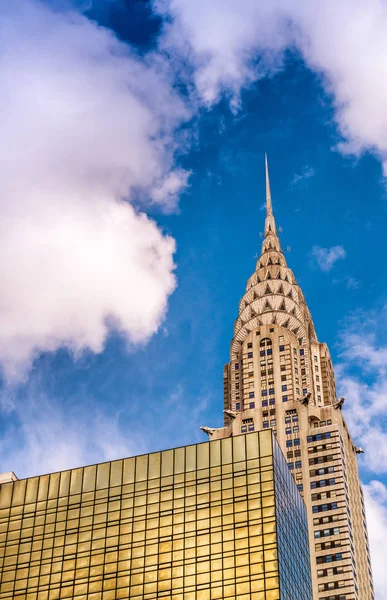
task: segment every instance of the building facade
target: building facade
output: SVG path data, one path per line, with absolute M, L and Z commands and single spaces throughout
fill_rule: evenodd
M 314 600 L 372 600 L 374 596 L 363 496 L 358 475 L 356 455 L 363 451 L 354 445 L 342 414 L 343 398 L 337 399 L 334 372 L 327 344 L 318 341 L 310 312 L 303 295 L 281 249 L 273 214 L 268 169 L 266 160 L 266 217 L 261 256 L 257 260 L 255 271 L 248 280 L 245 292 L 240 302 L 230 352 L 230 361 L 224 368 L 224 428 L 216 429 L 203 428 L 213 440 L 261 429 L 272 429 L 287 460 L 288 467 L 307 506 Z
M 0 487 L 0 600 L 55 600 L 65 598 L 95 600 L 141 599 L 146 600 L 312 600 L 306 509 L 271 430 L 219 440 L 17 481 L 10 479 Z

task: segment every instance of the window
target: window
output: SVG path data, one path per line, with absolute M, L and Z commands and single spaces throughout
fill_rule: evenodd
M 317 356 L 315 354 L 314 356 L 314 361 L 317 362 L 318 360 Z
M 235 363 L 234 368 L 236 370 L 240 369 L 239 368 L 239 363 Z
M 300 438 L 295 438 L 294 441 L 294 446 L 299 446 L 300 444 Z
M 288 401 L 288 397 L 289 396 L 285 395 L 283 396 L 282 397 L 282 402 L 286 402 Z
M 275 409 L 270 409 L 270 415 L 275 415 L 276 413 Z
M 267 428 L 269 427 L 269 423 L 268 421 L 264 421 L 263 424 L 263 428 Z
M 303 490 L 303 484 L 298 484 L 297 487 L 297 488 L 301 493 Z
M 249 407 L 250 409 L 254 409 L 255 407 L 255 402 L 251 402 L 249 405 Z
M 247 426 L 245 425 L 244 424 L 241 428 L 241 433 L 247 433 Z
M 280 337 L 279 335 L 278 341 L 280 344 L 284 342 L 284 337 L 282 334 Z
M 265 356 L 265 350 L 260 350 L 260 356 Z
M 293 458 L 293 451 L 287 451 L 287 457 L 288 459 Z
M 285 423 L 289 423 L 291 422 L 291 418 L 290 416 L 286 416 L 285 419 Z
M 268 355 L 272 355 L 272 349 L 269 348 L 267 351 L 267 355 L 270 356 Z
M 304 349 L 301 349 L 300 352 L 300 356 L 304 356 L 305 352 Z
M 252 348 L 252 342 L 249 342 L 247 346 L 248 349 Z
M 268 415 L 268 411 L 267 410 L 262 412 L 263 417 L 267 417 Z
M 275 391 L 274 388 L 269 388 L 269 395 L 274 395 Z
M 262 403 L 262 407 L 267 407 L 268 405 L 268 400 L 263 400 Z
M 294 468 L 294 464 L 293 462 L 289 462 L 288 465 L 289 470 L 293 470 Z
M 240 406 L 241 406 L 239 402 L 237 403 L 236 404 L 236 410 L 240 410 Z
M 270 421 L 270 425 L 271 427 L 275 427 L 276 425 L 276 419 L 271 419 Z
M 271 405 L 275 405 L 275 398 L 270 398 L 269 400 L 269 404 Z
M 307 388 L 303 388 L 302 392 L 304 396 L 305 395 L 309 392 L 308 391 Z
M 286 447 L 292 447 L 293 443 L 292 440 L 286 440 Z
M 299 432 L 299 427 L 298 425 L 293 427 L 293 432 L 295 433 Z
M 252 423 L 253 424 L 249 424 L 248 427 L 249 432 L 254 431 L 254 424 Z
M 270 328 L 270 331 L 271 333 L 274 332 L 274 328 Z
M 279 347 L 279 351 L 282 352 L 285 350 L 285 346 L 284 345 L 280 345 Z
M 291 427 L 286 427 L 285 432 L 288 436 L 290 433 L 291 435 L 292 431 Z
M 255 393 L 254 391 L 250 391 L 249 394 L 249 398 L 253 398 L 255 397 Z
M 261 392 L 262 397 L 263 396 L 267 396 L 268 395 L 267 390 L 263 389 Z
M 285 384 L 284 386 L 283 384 L 281 388 L 282 392 L 288 391 L 287 390 L 287 385 Z
M 302 461 L 298 460 L 300 461 L 296 461 L 295 463 L 295 467 L 298 469 L 302 468 Z
M 287 377 L 286 375 L 281 375 L 281 381 L 286 381 Z

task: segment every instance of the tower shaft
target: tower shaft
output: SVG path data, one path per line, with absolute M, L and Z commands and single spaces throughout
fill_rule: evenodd
M 265 156 L 266 186 L 266 216 L 262 251 L 254 272 L 247 281 L 246 290 L 240 302 L 230 352 L 230 362 L 224 367 L 224 406 L 226 410 L 224 428 L 214 431 L 211 439 L 226 437 L 261 429 L 272 428 L 307 507 L 314 600 L 373 600 L 374 596 L 363 497 L 357 469 L 356 451 L 341 410 L 342 402 L 337 400 L 334 370 L 327 345 L 318 341 L 312 319 L 302 292 L 287 264 L 280 245 L 273 213 L 267 160 Z

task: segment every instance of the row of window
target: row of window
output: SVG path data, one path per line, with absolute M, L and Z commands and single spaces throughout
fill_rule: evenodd
M 337 535 L 340 534 L 340 530 L 339 526 L 334 528 L 330 528 L 322 530 L 318 530 L 314 531 L 314 538 L 316 539 L 321 537 L 325 537 L 333 535 Z
M 300 459 L 299 461 L 295 461 L 295 463 L 291 462 L 288 463 L 288 466 L 289 470 L 294 470 L 294 468 L 299 469 L 303 468 L 302 467 L 302 462 Z
M 334 485 L 335 485 L 335 479 L 333 478 L 329 478 L 331 479 L 327 479 L 318 481 L 312 481 L 310 484 L 311 489 L 314 489 L 327 486 Z
M 321 564 L 331 562 L 338 561 L 342 560 L 342 553 L 338 553 L 334 554 L 330 554 L 323 556 L 319 557 L 318 556 L 316 560 L 317 564 Z
M 331 510 L 336 510 L 337 508 L 337 502 L 333 502 L 331 503 L 327 503 L 319 505 L 316 505 L 312 507 L 312 512 L 314 513 L 323 512 Z
M 300 446 L 300 438 L 295 438 L 294 440 L 290 439 L 291 440 L 286 440 L 286 447 L 292 447 L 293 445 L 296 446 Z
M 312 477 L 333 473 L 335 469 L 334 468 L 333 466 L 330 466 L 322 468 L 311 470 L 310 471 L 310 477 Z
M 308 443 L 322 440 L 331 438 L 331 432 L 326 432 L 324 433 L 320 433 L 312 435 L 307 436 L 307 441 Z

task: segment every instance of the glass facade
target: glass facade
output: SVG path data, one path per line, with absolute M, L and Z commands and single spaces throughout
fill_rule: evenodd
M 137 599 L 202 600 L 236 599 L 241 600 L 312 600 L 305 509 L 279 449 L 269 430 L 248 434 L 3 484 L 0 491 L 0 599 L 55 600 L 66 598 L 97 600 Z

